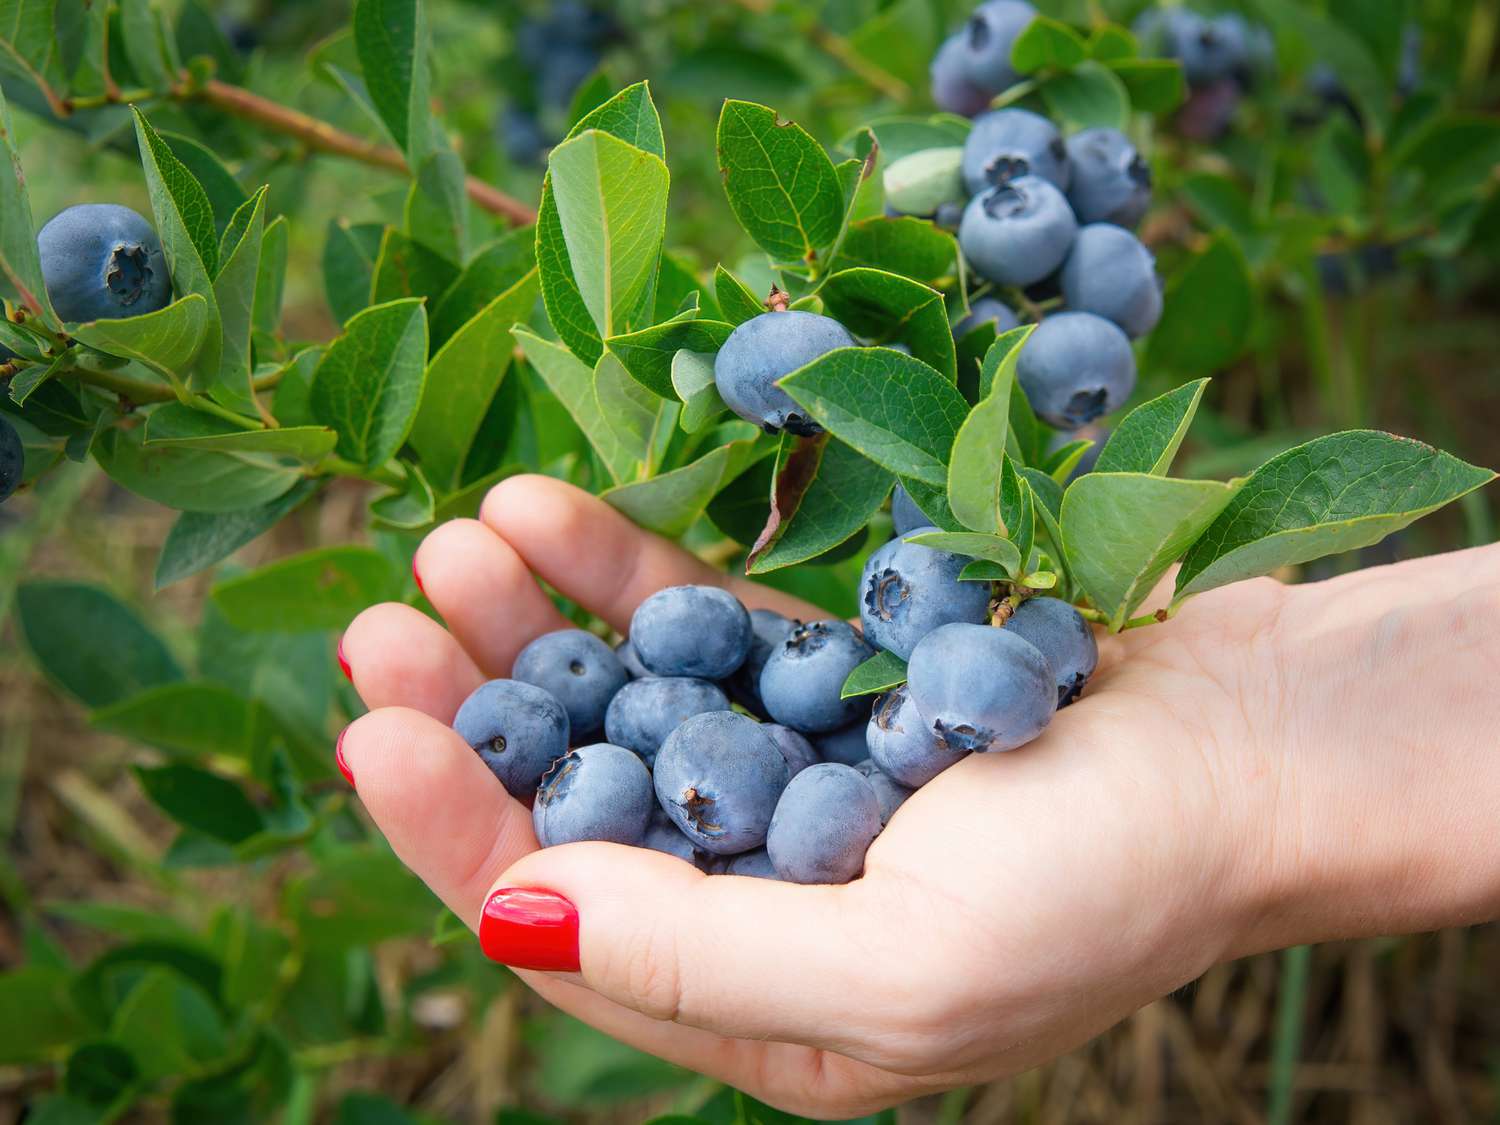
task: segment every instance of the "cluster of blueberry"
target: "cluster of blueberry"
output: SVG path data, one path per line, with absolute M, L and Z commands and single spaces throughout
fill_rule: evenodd
M 1245 92 L 1251 89 L 1257 76 L 1273 67 L 1275 56 L 1274 42 L 1267 28 L 1252 25 L 1235 12 L 1210 17 L 1180 6 L 1147 9 L 1135 22 L 1133 30 L 1144 53 L 1180 60 L 1190 93 L 1177 118 L 1177 127 L 1188 138 L 1207 141 L 1219 137 L 1228 126 Z
M 555 138 L 575 92 L 600 63 L 604 48 L 619 36 L 619 27 L 611 14 L 575 0 L 562 0 L 549 6 L 545 18 L 524 20 L 516 34 L 516 56 L 522 65 L 511 77 L 512 99 L 503 111 L 497 127 L 510 160 L 523 165 L 540 165 Z
M 519 653 L 511 678 L 484 683 L 459 708 L 453 726 L 515 797 L 532 799 L 536 838 L 544 846 L 591 840 L 642 846 L 677 856 L 709 873 L 748 875 L 804 883 L 843 883 L 860 875 L 868 846 L 912 791 L 971 753 L 1014 749 L 1041 734 L 1057 707 L 1076 697 L 1098 660 L 1092 631 L 1072 607 L 1053 597 L 1025 601 L 1000 629 L 991 625 L 989 585 L 957 579 L 966 559 L 897 539 L 873 554 L 863 575 L 862 633 L 841 620 L 798 622 L 767 610 L 748 611 L 735 597 L 714 586 L 664 588 L 637 607 L 627 639 L 613 649 L 593 634 L 573 628 L 540 636 Z M 909 682 L 877 698 L 841 695 L 847 678 L 878 649 L 910 657 Z M 915 509 L 898 493 L 897 526 Z

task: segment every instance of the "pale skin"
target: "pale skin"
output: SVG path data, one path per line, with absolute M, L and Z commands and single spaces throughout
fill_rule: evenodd
M 1441 555 L 1295 588 L 1257 579 L 1194 598 L 1169 622 L 1102 640 L 1100 668 L 1083 697 L 1019 752 L 971 756 L 911 797 L 870 850 L 864 877 L 846 886 L 812 887 L 702 874 L 683 862 L 648 850 L 589 843 L 538 851 L 528 813 L 446 725 L 464 696 L 485 679 L 505 675 L 526 641 L 567 624 L 537 583 L 539 578 L 623 632 L 637 603 L 663 585 L 724 584 L 747 604 L 809 619 L 827 615 L 788 596 L 714 570 L 671 543 L 639 530 L 601 501 L 555 480 L 527 475 L 497 485 L 476 521 L 453 521 L 430 534 L 416 558 L 426 592 L 448 628 L 405 605 L 378 605 L 357 618 L 344 637 L 344 653 L 369 712 L 350 727 L 342 747 L 366 809 L 399 856 L 461 918 L 474 925 L 495 888 L 546 887 L 578 907 L 581 974 L 521 973 L 546 1000 L 632 1045 L 734 1085 L 776 1106 L 821 1118 L 855 1116 L 917 1096 L 1015 1073 L 1065 1052 L 1221 961 L 1302 942 L 1413 932 L 1500 918 L 1500 546 Z

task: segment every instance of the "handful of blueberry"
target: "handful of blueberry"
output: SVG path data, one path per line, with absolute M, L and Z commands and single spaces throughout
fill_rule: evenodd
M 461 705 L 453 725 L 514 797 L 533 800 L 534 831 L 543 847 L 589 840 L 642 846 L 674 855 L 709 873 L 749 875 L 805 883 L 842 883 L 860 876 L 869 845 L 910 793 L 971 753 L 1015 749 L 1041 734 L 1057 707 L 1074 700 L 1095 667 L 1097 652 L 1090 628 L 1072 607 L 1054 597 L 1027 600 L 1007 618 L 991 612 L 989 583 L 958 580 L 964 559 L 898 538 L 871 556 L 862 579 L 862 632 L 837 619 L 799 623 L 767 610 L 750 610 L 717 586 L 679 586 L 660 590 L 636 608 L 628 637 L 614 649 L 589 632 L 573 628 L 540 636 L 520 652 L 510 678 L 484 683 Z M 851 672 L 877 653 L 877 645 L 910 659 L 909 682 L 877 698 L 842 695 Z

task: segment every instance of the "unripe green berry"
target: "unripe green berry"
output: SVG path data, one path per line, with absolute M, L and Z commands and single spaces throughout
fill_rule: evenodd
M 907 155 L 895 161 L 886 169 L 883 179 L 886 201 L 890 208 L 907 215 L 930 216 L 944 203 L 962 201 L 965 197 L 961 168 L 963 150 L 959 146 L 925 150 Z

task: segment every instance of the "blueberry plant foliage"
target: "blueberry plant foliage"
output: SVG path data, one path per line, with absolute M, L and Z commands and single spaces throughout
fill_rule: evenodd
M 97 586 L 36 579 L 15 590 L 18 631 L 50 680 L 89 709 L 92 725 L 152 749 L 135 771 L 142 792 L 179 830 L 165 857 L 141 857 L 82 787 L 68 791 L 81 818 L 169 886 L 188 871 L 269 865 L 312 854 L 271 903 L 216 904 L 193 921 L 103 903 L 24 904 L 27 964 L 0 976 L 0 1008 L 29 1013 L 0 1029 L 0 1063 L 58 1063 L 61 1089 L 39 1104 L 38 1121 L 107 1121 L 143 1098 L 166 1097 L 177 1120 L 264 1120 L 287 1099 L 310 1099 L 325 1047 L 408 1033 L 385 1008 L 372 943 L 428 932 L 449 958 L 407 998 L 458 981 L 482 1004 L 507 984 L 484 964 L 459 927 L 352 815 L 327 747 L 328 712 L 358 707 L 333 687 L 327 635 L 377 600 L 421 600 L 404 572 L 418 537 L 444 519 L 474 513 L 486 489 L 517 470 L 547 470 L 589 487 L 638 524 L 848 614 L 849 579 L 824 580 L 888 530 L 885 506 L 899 484 L 938 530 L 918 540 L 970 558 L 965 576 L 992 585 L 997 611 L 1039 591 L 1066 599 L 1109 630 L 1151 624 L 1172 610 L 1142 615 L 1145 598 L 1179 562 L 1174 599 L 1370 543 L 1485 484 L 1494 475 L 1415 441 L 1363 429 L 1305 441 L 1231 481 L 1169 475 L 1207 383 L 1191 377 L 1119 417 L 1091 472 L 1074 474 L 1089 445 L 1042 424 L 1015 383 L 1031 326 L 952 334 L 972 300 L 990 291 L 969 274 L 952 234 L 926 219 L 885 214 L 882 172 L 902 156 L 963 145 L 970 123 L 951 114 L 885 113 L 839 138 L 836 155 L 768 105 L 726 100 L 713 154 L 731 212 L 762 255 L 703 271 L 667 247 L 672 183 L 665 134 L 647 84 L 584 87 L 533 210 L 472 181 L 432 110 L 427 17 L 419 0 L 357 0 L 351 35 L 317 54 L 319 74 L 365 110 L 381 141 L 334 136 L 294 114 L 272 112 L 228 82 L 235 64 L 202 7 L 185 3 L 175 25 L 147 3 L 0 2 L 0 282 L 8 380 L 0 410 L 22 439 L 25 481 L 45 500 L 65 492 L 69 464 L 92 460 L 119 486 L 180 512 L 155 565 L 159 588 L 219 568 L 190 664 L 138 614 Z M 137 153 L 174 289 L 170 305 L 144 316 L 66 324 L 49 303 L 8 101 L 127 141 Z M 1314 169 L 1340 211 L 1326 224 L 1291 222 L 1229 177 L 1200 170 L 1175 183 L 1212 230 L 1171 279 L 1162 322 L 1141 348 L 1147 368 L 1194 377 L 1232 360 L 1248 342 L 1258 288 L 1296 281 L 1330 228 L 1363 237 L 1367 171 L 1346 121 L 1320 133 Z M 331 225 L 322 255 L 323 287 L 341 328 L 328 340 L 298 340 L 282 324 L 290 225 L 265 187 L 246 187 L 202 141 L 168 125 L 180 104 L 261 123 L 406 175 L 400 222 Z M 1173 110 L 1187 94 L 1178 64 L 1145 55 L 1124 27 L 1037 19 L 1011 59 L 1022 80 L 996 102 L 1034 107 L 1066 127 L 1127 127 Z M 1422 104 L 1388 111 L 1381 74 L 1346 27 L 1335 37 L 1358 77 L 1353 93 L 1378 149 L 1387 226 L 1402 238 L 1424 198 L 1441 200 L 1433 245 L 1454 253 L 1487 213 L 1465 145 L 1493 146 L 1493 125 Z M 736 326 L 764 311 L 772 284 L 790 306 L 830 315 L 859 339 L 790 374 L 780 384 L 824 432 L 812 437 L 765 433 L 729 413 L 715 386 L 714 357 Z M 322 546 L 243 571 L 230 558 L 342 478 L 370 482 L 369 545 Z M 914 4 L 894 4 L 852 38 L 882 86 L 910 87 Z M 43 916 L 113 937 L 106 951 L 80 965 L 49 935 Z M 886 654 L 856 670 L 844 692 L 868 694 L 903 682 L 902 662 Z M 614 1049 L 591 1038 L 573 1046 L 607 1079 Z M 352 1098 L 340 1120 L 387 1120 L 388 1107 Z M 1277 2 L 1279 39 L 1317 17 Z M 668 1086 L 682 1077 L 664 1066 L 633 1086 Z M 1049 310 L 1008 292 L 1033 320 Z M 732 1097 L 725 1120 L 751 1119 Z

